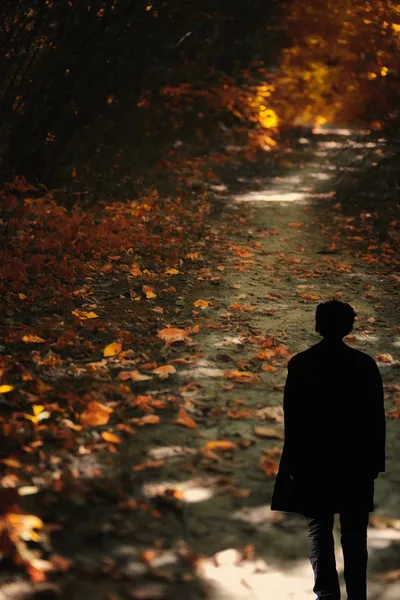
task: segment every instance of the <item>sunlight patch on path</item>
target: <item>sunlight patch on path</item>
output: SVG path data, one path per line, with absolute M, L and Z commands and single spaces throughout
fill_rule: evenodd
M 233 200 L 236 202 L 294 202 L 304 200 L 306 194 L 298 192 L 283 192 L 267 190 L 263 190 L 261 191 L 254 191 L 246 193 L 241 195 L 233 196 Z

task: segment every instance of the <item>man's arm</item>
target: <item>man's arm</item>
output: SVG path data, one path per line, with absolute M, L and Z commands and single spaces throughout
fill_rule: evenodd
M 370 457 L 371 463 L 370 467 L 375 477 L 381 472 L 385 471 L 386 424 L 384 402 L 384 394 L 382 380 L 380 372 L 376 362 L 372 359 L 369 367 L 367 376 L 368 382 L 367 401 L 367 405 L 369 421 L 369 440 L 371 451 Z

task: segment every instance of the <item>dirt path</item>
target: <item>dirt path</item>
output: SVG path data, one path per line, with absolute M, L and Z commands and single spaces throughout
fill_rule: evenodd
M 376 483 L 376 508 L 369 530 L 369 599 L 393 600 L 400 595 L 400 580 L 390 583 L 376 577 L 399 568 L 400 554 L 400 447 L 398 420 L 399 390 L 399 240 L 394 209 L 376 198 L 335 196 L 331 180 L 339 164 L 338 149 L 343 137 L 322 135 L 315 140 L 301 140 L 297 154 L 289 157 L 292 169 L 285 176 L 272 178 L 243 172 L 213 189 L 228 203 L 212 227 L 222 238 L 213 260 L 204 265 L 202 277 L 178 298 L 168 326 L 186 328 L 200 326 L 192 335 L 193 345 L 175 344 L 164 349 L 165 362 L 176 365 L 177 373 L 157 384 L 145 380 L 128 384 L 135 395 L 148 394 L 172 407 L 159 411 L 161 422 L 156 426 L 143 426 L 117 453 L 79 454 L 74 466 L 87 473 L 85 490 L 66 491 L 60 502 L 48 493 L 41 497 L 42 520 L 62 525 L 52 536 L 53 548 L 72 563 L 59 580 L 67 599 L 121 600 L 126 598 L 151 599 L 265 600 L 311 600 L 313 585 L 305 523 L 300 517 L 271 512 L 269 508 L 283 437 L 282 399 L 288 358 L 320 340 L 313 327 L 316 304 L 334 295 L 353 304 L 359 317 L 348 343 L 378 358 L 386 390 L 387 426 L 387 470 Z M 367 151 L 366 142 L 355 137 L 339 162 L 348 174 Z M 185 410 L 182 424 L 173 423 L 177 398 Z M 338 523 L 335 532 L 338 570 L 343 581 Z M 98 463 L 102 463 L 103 478 L 92 477 Z M 32 514 L 36 514 L 37 496 L 32 497 Z

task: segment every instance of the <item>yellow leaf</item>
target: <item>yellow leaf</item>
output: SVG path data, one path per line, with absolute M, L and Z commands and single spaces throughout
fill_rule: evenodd
M 108 357 L 117 356 L 122 350 L 122 344 L 118 342 L 113 342 L 105 347 L 103 351 L 103 353 L 104 357 Z
M 22 337 L 22 341 L 26 343 L 44 343 L 45 341 L 44 339 L 38 336 L 31 334 L 27 334 L 29 335 L 25 335 Z
M 109 432 L 102 432 L 101 435 L 102 438 L 106 441 L 110 443 L 115 443 L 117 444 L 121 442 L 120 438 L 114 434 Z
M 14 386 L 13 385 L 9 385 L 5 384 L 0 386 L 0 394 L 4 394 L 9 392 L 13 390 L 14 388 Z
M 165 273 L 165 274 L 170 275 L 174 275 L 179 274 L 179 270 L 172 268 L 168 270 Z
M 72 314 L 78 318 L 82 320 L 98 318 L 98 315 L 94 312 L 93 311 L 87 312 L 77 309 L 72 311 Z
M 154 292 L 152 287 L 144 285 L 142 289 L 145 294 L 147 299 L 149 299 L 156 298 L 157 296 Z
M 45 406 L 43 405 L 33 405 L 33 412 L 35 416 L 39 415 L 45 408 Z
M 209 302 L 205 300 L 199 299 L 193 303 L 195 307 L 199 307 L 204 310 L 206 308 L 211 304 Z
M 21 537 L 25 539 L 33 539 L 37 540 L 37 534 L 32 530 L 37 529 L 42 529 L 44 525 L 43 521 L 38 517 L 34 515 L 8 513 L 3 517 L 8 529 L 10 538 L 15 542 L 18 542 Z
M 24 300 L 28 297 L 26 295 L 22 293 L 18 293 L 18 296 L 20 300 Z
M 164 365 L 158 367 L 152 371 L 154 374 L 158 375 L 161 379 L 165 379 L 169 377 L 170 374 L 176 373 L 176 368 L 172 365 Z

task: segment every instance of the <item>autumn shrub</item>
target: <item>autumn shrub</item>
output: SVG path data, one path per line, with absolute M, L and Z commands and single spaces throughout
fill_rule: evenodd
M 36 198 L 26 195 L 18 209 L 7 216 L 3 213 L 2 227 L 5 233 L 0 250 L 0 291 L 2 302 L 13 305 L 23 303 L 26 310 L 37 302 L 44 301 L 48 307 L 61 309 L 71 302 L 75 288 L 82 284 L 87 276 L 118 274 L 126 277 L 134 264 L 136 270 L 147 270 L 148 276 L 176 266 L 195 241 L 204 233 L 204 217 L 210 207 L 201 194 L 196 200 L 182 196 L 177 200 L 161 198 L 156 191 L 150 191 L 139 200 L 127 202 L 103 202 L 83 210 L 78 203 L 70 212 L 58 203 L 53 192 L 44 193 Z M 3 195 L 4 206 L 11 193 L 9 188 Z M 32 186 L 27 186 L 26 192 L 33 193 Z M 19 184 L 19 189 L 24 189 L 23 184 Z

